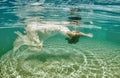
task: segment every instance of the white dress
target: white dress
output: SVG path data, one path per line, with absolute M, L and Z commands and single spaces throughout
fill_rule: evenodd
M 36 22 L 32 22 L 28 24 L 26 28 L 26 31 L 30 32 L 28 34 L 32 36 L 33 38 L 32 34 L 35 33 L 38 35 L 39 35 L 39 39 L 42 40 L 48 39 L 47 38 L 52 36 L 58 33 L 60 33 L 66 36 L 67 36 L 67 32 L 71 31 L 68 29 L 69 28 L 63 25 L 58 24 L 60 23 L 52 22 L 40 23 Z
M 14 50 L 13 48 L 14 52 L 18 50 L 21 46 L 26 45 L 30 47 L 29 49 L 33 49 L 31 50 L 35 49 L 33 50 L 39 50 L 37 51 L 41 50 L 41 49 L 43 46 L 43 42 L 48 38 L 58 33 L 60 33 L 67 36 L 67 32 L 70 31 L 67 27 L 58 23 L 54 22 L 39 23 L 37 22 L 32 22 L 28 24 L 27 25 L 25 29 L 26 29 L 26 33 L 24 36 L 22 33 L 18 32 L 15 33 L 19 36 L 18 37 L 14 43 Z

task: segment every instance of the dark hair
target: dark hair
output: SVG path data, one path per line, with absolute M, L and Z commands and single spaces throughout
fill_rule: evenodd
M 82 20 L 82 18 L 81 17 L 73 16 L 72 17 L 68 17 L 68 18 L 70 21 L 75 20 Z
M 79 40 L 79 37 L 81 36 L 74 36 L 76 37 L 67 38 L 65 39 L 69 42 L 68 43 L 72 44 L 76 44 Z
M 71 8 L 70 11 L 74 12 L 78 12 L 82 10 L 79 8 Z

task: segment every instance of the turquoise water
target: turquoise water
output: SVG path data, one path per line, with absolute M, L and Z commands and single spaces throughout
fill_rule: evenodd
M 120 78 L 120 43 L 120 11 L 119 7 L 120 1 L 118 0 L 115 1 L 109 0 L 74 0 L 25 0 L 27 1 L 21 0 L 1 0 L 0 3 L 0 58 L 0 78 Z M 68 17 L 70 16 L 70 12 L 69 9 L 72 8 L 78 8 L 81 10 L 78 12 L 76 12 L 76 14 L 81 16 L 82 20 L 80 25 L 81 26 L 77 27 L 77 31 L 81 31 L 87 33 L 93 33 L 93 38 L 82 37 L 80 38 L 78 43 L 74 44 L 70 44 L 65 40 L 65 36 L 61 35 L 62 34 L 57 34 L 49 38 L 45 41 L 44 42 L 44 46 L 42 49 L 38 50 L 33 50 L 33 48 L 29 49 L 29 46 L 25 45 L 24 45 L 17 49 L 17 51 L 13 51 L 13 48 L 17 45 L 15 42 L 18 37 L 19 36 L 13 32 L 18 31 L 26 35 L 25 30 L 25 24 L 27 19 L 33 20 L 36 21 L 55 21 L 59 22 L 64 21 L 68 21 Z M 73 26 L 69 26 L 69 27 L 72 31 L 74 28 Z M 17 44 L 21 44 L 23 43 L 19 43 Z

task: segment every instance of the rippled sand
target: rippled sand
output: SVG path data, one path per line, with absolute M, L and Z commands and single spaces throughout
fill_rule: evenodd
M 1 58 L 0 63 L 0 78 L 120 78 L 120 50 L 119 45 L 116 44 L 103 41 L 96 41 L 91 39 L 87 40 L 89 39 L 82 40 L 82 38 L 79 43 L 74 45 L 70 45 L 60 41 L 62 40 L 54 40 L 54 42 L 50 40 L 49 39 L 47 43 L 46 41 L 44 48 L 43 47 L 42 51 L 36 51 L 36 52 L 27 48 L 27 46 L 24 46 L 20 48 L 16 53 L 12 52 L 12 50 L 8 52 Z

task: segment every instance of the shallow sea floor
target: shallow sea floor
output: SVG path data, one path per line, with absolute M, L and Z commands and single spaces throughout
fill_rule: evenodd
M 28 47 L 26 46 L 22 46 L 18 51 L 14 53 L 12 50 L 8 52 L 3 56 L 2 57 L 0 61 L 0 78 L 120 78 L 120 50 L 119 45 L 111 42 L 111 43 L 107 41 L 102 41 L 90 39 L 81 39 L 79 43 L 71 45 L 66 43 L 60 39 L 52 40 L 53 39 L 46 41 L 44 48 L 43 47 L 42 51 L 36 51 L 28 49 Z

